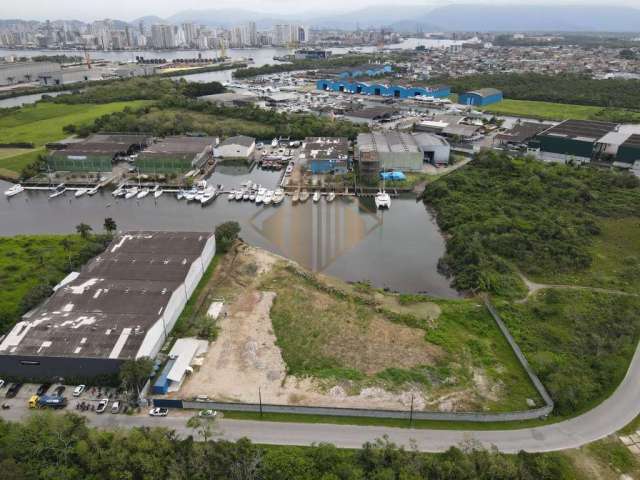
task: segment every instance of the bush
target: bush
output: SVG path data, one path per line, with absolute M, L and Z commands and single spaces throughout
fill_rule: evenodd
M 226 253 L 237 239 L 241 229 L 240 225 L 234 221 L 228 221 L 217 226 L 215 230 L 216 246 L 217 253 Z

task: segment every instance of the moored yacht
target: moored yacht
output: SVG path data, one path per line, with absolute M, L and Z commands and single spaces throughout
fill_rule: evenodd
M 24 187 L 20 184 L 16 184 L 4 192 L 5 196 L 10 197 L 11 197 L 20 193 L 24 191 Z

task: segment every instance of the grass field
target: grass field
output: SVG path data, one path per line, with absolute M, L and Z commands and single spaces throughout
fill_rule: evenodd
M 63 139 L 68 135 L 63 132 L 63 127 L 69 124 L 82 124 L 90 122 L 103 115 L 123 110 L 125 107 L 136 108 L 149 104 L 151 102 L 142 100 L 141 101 L 119 102 L 104 104 L 84 104 L 72 105 L 41 102 L 33 105 L 28 105 L 0 117 L 0 137 L 4 143 L 19 142 L 32 142 L 37 148 L 31 151 L 22 149 L 10 155 L 0 150 L 0 173 L 8 177 L 17 176 L 24 167 L 35 160 L 46 143 Z
M 554 120 L 577 119 L 582 120 L 591 119 L 603 110 L 602 107 L 562 104 L 546 102 L 505 99 L 501 102 L 487 107 L 483 110 L 492 113 L 507 115 L 519 116 L 549 120 Z
M 632 293 L 640 293 L 640 218 L 623 218 L 621 219 L 601 219 L 598 223 L 601 231 L 600 235 L 595 237 L 590 252 L 593 260 L 592 264 L 588 269 L 568 274 L 558 274 L 551 276 L 536 276 L 535 280 L 544 283 L 579 285 L 620 290 Z
M 340 281 L 320 277 L 310 280 L 299 276 L 286 267 L 280 266 L 262 283 L 262 289 L 278 293 L 270 312 L 274 330 L 290 375 L 343 380 L 356 390 L 366 386 L 380 385 L 387 389 L 396 389 L 410 385 L 417 386 L 430 398 L 452 397 L 454 407 L 463 410 L 482 409 L 500 411 L 527 409 L 526 398 L 540 400 L 509 347 L 481 303 L 471 300 L 449 301 L 433 300 L 420 296 L 402 296 L 388 295 L 366 286 L 335 286 Z
M 40 298 L 69 272 L 103 249 L 102 244 L 91 239 L 86 241 L 77 235 L 35 235 L 30 236 L 0 237 L 0 304 L 0 333 L 3 333 L 14 324 L 22 313 L 35 305 Z

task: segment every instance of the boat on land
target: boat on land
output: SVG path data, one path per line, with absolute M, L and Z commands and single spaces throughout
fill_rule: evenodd
M 274 192 L 272 202 L 275 205 L 279 205 L 284 200 L 285 194 L 284 190 L 279 188 Z
M 390 208 L 391 202 L 390 196 L 385 190 L 381 190 L 376 194 L 375 199 L 375 203 L 377 208 L 380 209 L 386 209 Z
M 327 195 L 326 200 L 329 204 L 330 203 L 334 201 L 336 197 L 336 196 L 335 192 L 331 192 Z
M 75 191 L 74 196 L 77 198 L 79 198 L 86 194 L 88 191 L 88 189 L 86 188 L 80 188 Z
M 305 202 L 309 199 L 309 192 L 306 191 L 306 190 L 302 190 L 300 194 L 299 201 L 304 203 Z
M 313 195 L 313 202 L 317 203 L 318 202 L 320 201 L 321 197 L 320 191 L 315 191 Z
M 153 190 L 153 194 L 156 199 L 160 197 L 164 192 L 164 190 L 158 185 L 156 185 Z
M 96 186 L 92 188 L 87 191 L 87 195 L 92 196 L 96 194 L 100 189 L 100 185 L 96 185 Z
M 136 196 L 138 196 L 137 195 L 139 191 L 138 187 L 134 186 L 127 190 L 124 197 L 126 199 L 130 199 Z
M 137 197 L 139 199 L 141 199 L 147 196 L 150 192 L 149 188 L 143 188 L 138 192 Z
M 16 184 L 14 185 L 4 192 L 5 196 L 10 197 L 14 196 L 24 191 L 24 187 L 20 184 Z
M 270 205 L 273 199 L 273 194 L 275 193 L 271 190 L 267 190 L 264 196 L 263 203 L 266 207 L 266 205 Z
M 52 199 L 62 195 L 66 192 L 66 186 L 63 184 L 59 184 L 59 185 L 55 187 L 53 191 L 49 196 L 50 199 Z

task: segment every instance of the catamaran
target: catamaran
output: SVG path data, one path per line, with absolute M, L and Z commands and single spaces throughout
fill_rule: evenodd
M 20 193 L 24 191 L 24 187 L 20 184 L 16 184 L 4 192 L 5 196 L 10 197 L 11 197 Z
M 376 194 L 375 199 L 375 203 L 377 208 L 379 209 L 390 208 L 391 202 L 390 195 L 383 189 Z

